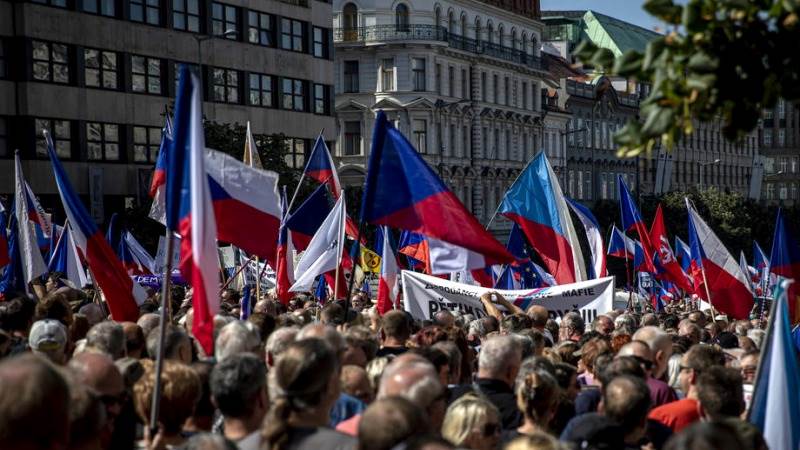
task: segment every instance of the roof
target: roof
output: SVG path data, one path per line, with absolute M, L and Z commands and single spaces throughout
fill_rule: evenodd
M 648 43 L 661 35 L 654 31 L 590 10 L 579 11 L 542 11 L 542 20 L 546 23 L 562 23 L 566 20 L 580 20 L 581 32 L 580 40 L 587 38 L 597 45 L 610 50 L 618 57 L 627 50 L 633 50 L 644 52 Z

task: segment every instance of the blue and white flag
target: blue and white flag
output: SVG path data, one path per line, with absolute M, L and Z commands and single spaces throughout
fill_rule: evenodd
M 589 279 L 601 278 L 606 276 L 606 258 L 604 245 L 599 224 L 597 220 L 588 208 L 571 199 L 567 198 L 567 203 L 575 214 L 576 214 L 584 227 L 591 252 L 592 260 L 592 264 L 587 267 L 587 274 Z

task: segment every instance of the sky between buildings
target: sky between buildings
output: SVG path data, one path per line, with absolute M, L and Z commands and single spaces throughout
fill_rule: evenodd
M 641 6 L 645 0 L 541 0 L 541 10 L 583 10 L 590 9 L 621 20 L 641 26 L 648 29 L 653 30 L 658 26 L 663 33 L 663 23 L 643 10 Z

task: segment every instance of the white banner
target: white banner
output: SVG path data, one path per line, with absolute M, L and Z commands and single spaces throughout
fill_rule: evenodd
M 481 295 L 489 291 L 496 291 L 510 302 L 525 310 L 535 304 L 545 306 L 550 312 L 551 317 L 558 319 L 567 313 L 575 310 L 579 311 L 587 323 L 593 320 L 596 316 L 612 310 L 614 291 L 614 277 L 608 277 L 570 284 L 524 290 L 498 290 L 454 282 L 410 271 L 402 271 L 404 307 L 415 319 L 430 320 L 439 310 L 456 310 L 482 317 L 487 315 L 479 299 Z

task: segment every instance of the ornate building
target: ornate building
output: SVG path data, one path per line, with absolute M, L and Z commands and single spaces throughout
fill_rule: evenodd
M 800 109 L 793 104 L 781 99 L 773 109 L 764 111 L 761 123 L 760 135 L 761 153 L 763 157 L 763 182 L 761 186 L 760 197 L 767 202 L 796 205 L 800 199 L 798 188 L 800 184 Z

